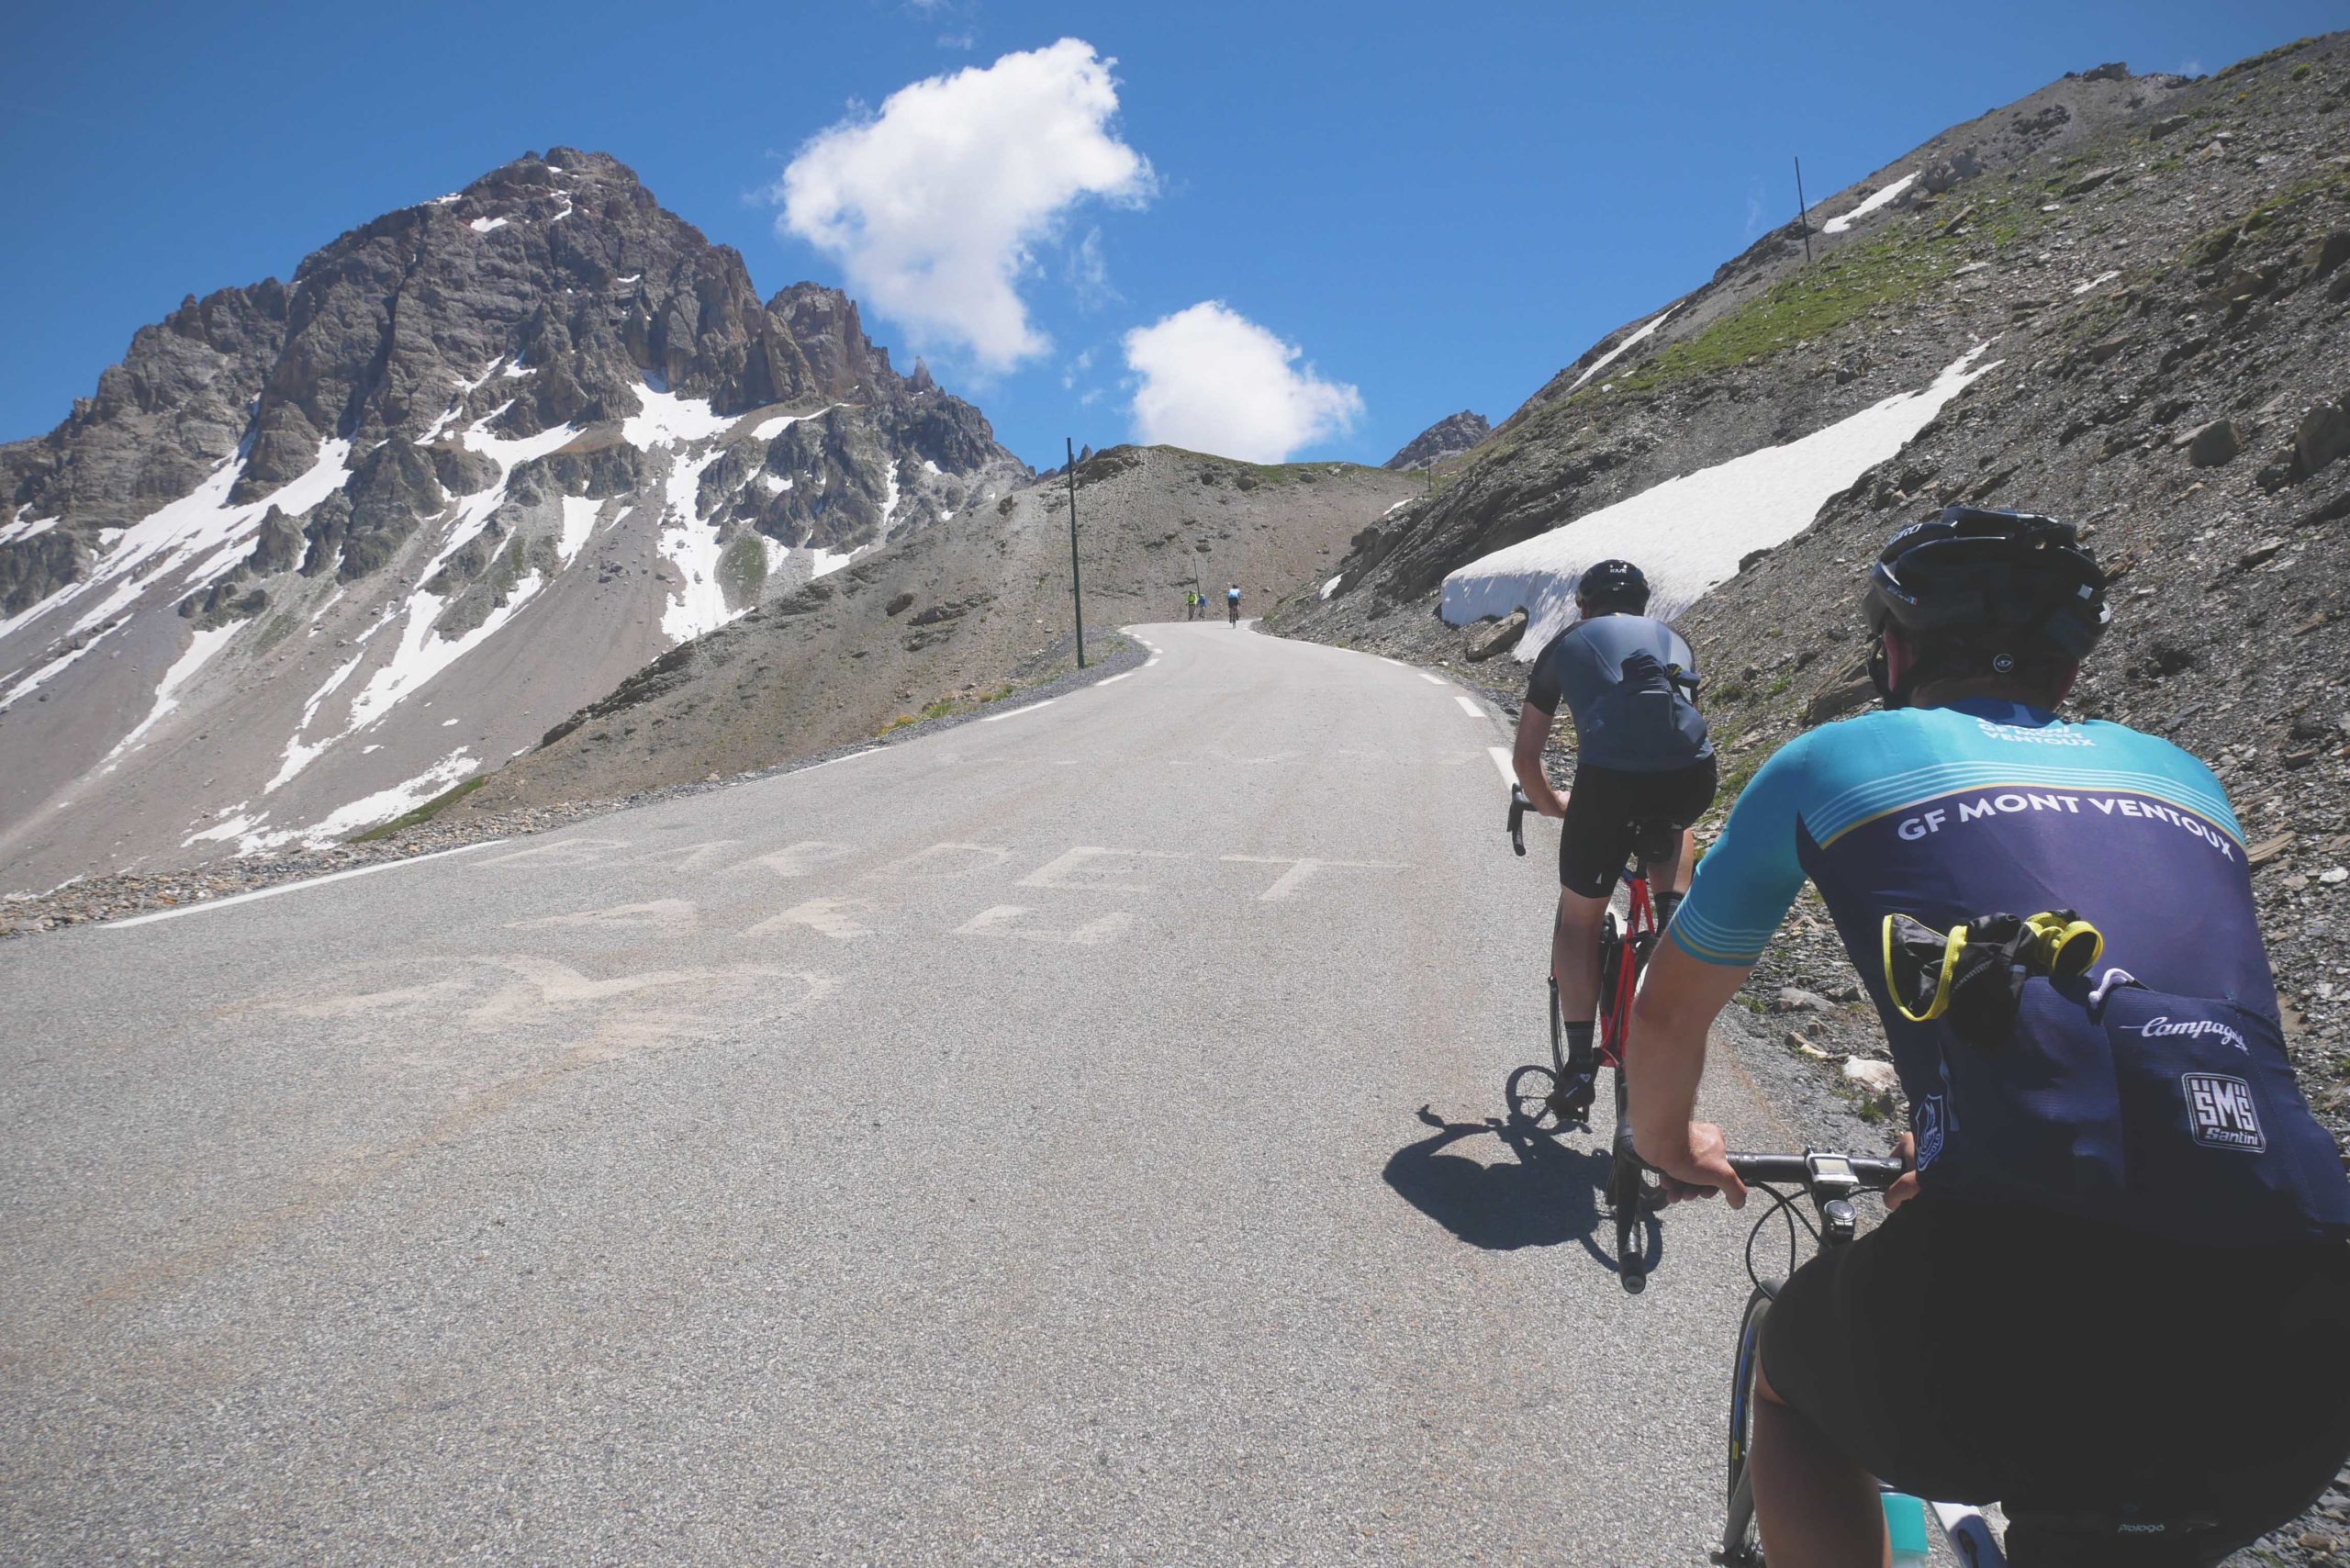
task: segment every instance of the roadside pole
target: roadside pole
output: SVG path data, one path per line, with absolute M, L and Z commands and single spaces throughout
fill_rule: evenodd
M 1080 669 L 1086 667 L 1083 634 L 1081 595 L 1078 550 L 1077 487 L 1073 438 L 1065 438 L 1067 443 L 1073 601 L 1076 636 L 1077 663 Z
M 1807 205 L 1804 197 L 1800 166 L 1800 156 L 1794 159 L 1796 183 L 1798 187 L 1798 220 L 1802 232 L 1805 252 L 1807 264 L 1812 261 L 1812 254 L 1807 218 Z

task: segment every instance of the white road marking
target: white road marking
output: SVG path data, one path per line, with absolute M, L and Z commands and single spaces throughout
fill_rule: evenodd
M 1132 924 L 1132 915 L 1123 913 L 1111 913 L 1075 927 L 1059 930 L 1013 929 L 1015 923 L 1035 912 L 1022 906 L 996 905 L 979 913 L 955 932 L 958 935 L 979 935 L 1065 945 L 1091 946 L 1103 944 L 1116 937 Z
M 1464 711 L 1473 718 L 1483 719 L 1488 716 L 1483 709 L 1472 700 L 1465 696 L 1456 695 L 1455 700 Z
M 1289 869 L 1259 897 L 1259 902 L 1280 902 L 1290 898 L 1298 888 L 1320 870 L 1331 868 L 1408 869 L 1403 863 L 1327 860 L 1310 857 L 1288 857 L 1239 855 L 1226 855 L 1219 857 L 1225 862 L 1289 866 Z
M 1136 672 L 1131 669 L 1113 676 L 1105 678 L 1096 685 L 1104 686 L 1127 678 Z
M 786 778 L 794 777 L 878 752 L 887 747 L 872 746 L 794 769 L 790 773 L 778 776 Z
M 630 841 L 583 835 L 533 846 L 481 862 L 476 869 L 530 860 L 543 861 L 558 867 L 575 867 L 599 863 L 607 857 L 602 851 L 631 847 Z
M 1036 711 L 1054 704 L 1061 699 L 1055 698 L 1006 711 L 984 716 L 980 722 L 996 722 Z
M 689 928 L 697 922 L 695 905 L 679 898 L 655 901 L 506 923 L 509 929 L 531 929 L 576 927 L 644 928 L 662 927 L 682 930 Z
M 1399 668 L 1404 668 L 1409 667 L 1401 661 L 1384 655 L 1372 655 L 1383 662 Z
M 725 852 L 738 845 L 741 840 L 721 839 L 651 851 L 632 857 L 624 864 L 647 864 L 675 858 L 678 863 L 676 868 L 679 870 L 700 869 L 724 857 Z
M 873 935 L 873 931 L 854 918 L 846 912 L 869 910 L 870 902 L 860 899 L 826 899 L 811 900 L 747 928 L 742 935 L 745 936 L 773 933 L 794 926 L 806 927 L 834 940 L 848 941 Z
M 1440 678 L 1425 671 L 1416 671 L 1420 678 L 1438 686 L 1445 686 L 1450 684 Z
M 1075 846 L 1018 881 L 1017 886 L 1069 890 L 1135 892 L 1151 890 L 1149 884 L 1131 881 L 1074 879 L 1085 875 L 1089 862 L 1113 857 L 1163 859 L 1183 858 L 1176 852 L 1147 850 L 1126 850 L 1091 846 Z M 1098 875 L 1110 868 L 1102 868 L 1091 874 Z
M 1512 754 L 1507 748 L 1498 746 L 1487 747 L 1487 753 L 1494 762 L 1505 785 L 1515 787 L 1517 783 Z
M 800 841 L 778 851 L 742 861 L 727 869 L 741 870 L 755 866 L 766 868 L 780 877 L 794 878 L 808 875 L 818 866 L 827 865 L 852 857 L 858 852 L 854 846 L 825 841 Z
M 1147 668 L 1157 665 L 1159 661 L 1158 655 L 1154 653 L 1153 656 L 1147 659 L 1142 667 Z
M 424 855 L 334 872 L 316 878 L 288 882 L 223 898 L 133 916 L 103 924 L 100 929 L 120 929 L 231 906 L 471 851 L 508 842 L 501 838 Z

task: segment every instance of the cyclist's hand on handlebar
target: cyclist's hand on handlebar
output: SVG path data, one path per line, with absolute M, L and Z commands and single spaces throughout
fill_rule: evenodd
M 1686 1145 L 1670 1151 L 1666 1158 L 1650 1159 L 1663 1178 L 1664 1193 L 1669 1204 L 1711 1197 L 1719 1193 L 1734 1209 L 1743 1207 L 1747 1193 L 1746 1185 L 1729 1162 L 1726 1139 L 1718 1126 L 1692 1120 L 1688 1125 Z
M 1544 791 L 1542 797 L 1532 801 L 1532 805 L 1539 814 L 1554 819 L 1562 819 L 1566 812 L 1567 795 L 1553 790 Z
M 1900 1137 L 1894 1151 L 1908 1170 L 1884 1193 L 1884 1205 L 1889 1213 L 1918 1194 L 1919 1186 L 1915 1161 L 1915 1138 L 1913 1134 L 1905 1132 Z

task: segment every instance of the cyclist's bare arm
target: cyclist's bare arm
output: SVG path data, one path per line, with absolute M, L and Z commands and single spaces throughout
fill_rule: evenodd
M 1629 1034 L 1633 1046 L 1625 1057 L 1626 1089 L 1638 1154 L 1665 1175 L 1669 1195 L 1676 1200 L 1721 1193 L 1734 1207 L 1743 1206 L 1746 1188 L 1729 1163 L 1720 1128 L 1694 1119 L 1695 1094 L 1705 1068 L 1708 1033 L 1714 1021 L 1746 980 L 1752 967 L 1709 964 L 1692 958 L 1669 937 L 1659 944 L 1647 969 L 1633 1011 Z
M 1528 702 L 1522 707 L 1513 758 L 1516 776 L 1533 808 L 1541 815 L 1556 818 L 1565 814 L 1565 799 L 1553 788 L 1543 767 L 1543 756 L 1556 716 Z

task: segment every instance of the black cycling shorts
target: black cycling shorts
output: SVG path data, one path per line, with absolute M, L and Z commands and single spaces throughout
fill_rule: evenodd
M 2211 1562 L 2300 1514 L 2318 1498 L 2350 1454 L 2350 1246 L 2333 1242 L 2225 1249 L 2168 1242 L 2035 1209 L 1978 1205 L 1921 1196 L 1858 1241 L 1807 1262 L 1785 1285 L 1764 1323 L 1762 1359 L 1773 1388 L 1858 1464 L 1899 1490 L 1942 1501 L 2002 1502 L 2009 1512 L 2207 1514 L 2220 1523 L 2186 1561 Z
M 1634 849 L 1634 821 L 1660 821 L 1680 830 L 1694 825 L 1712 804 L 1717 788 L 1716 762 L 1711 756 L 1684 767 L 1662 772 L 1630 772 L 1579 765 L 1569 792 L 1560 850 L 1560 880 L 1565 890 L 1587 898 L 1607 898 Z

